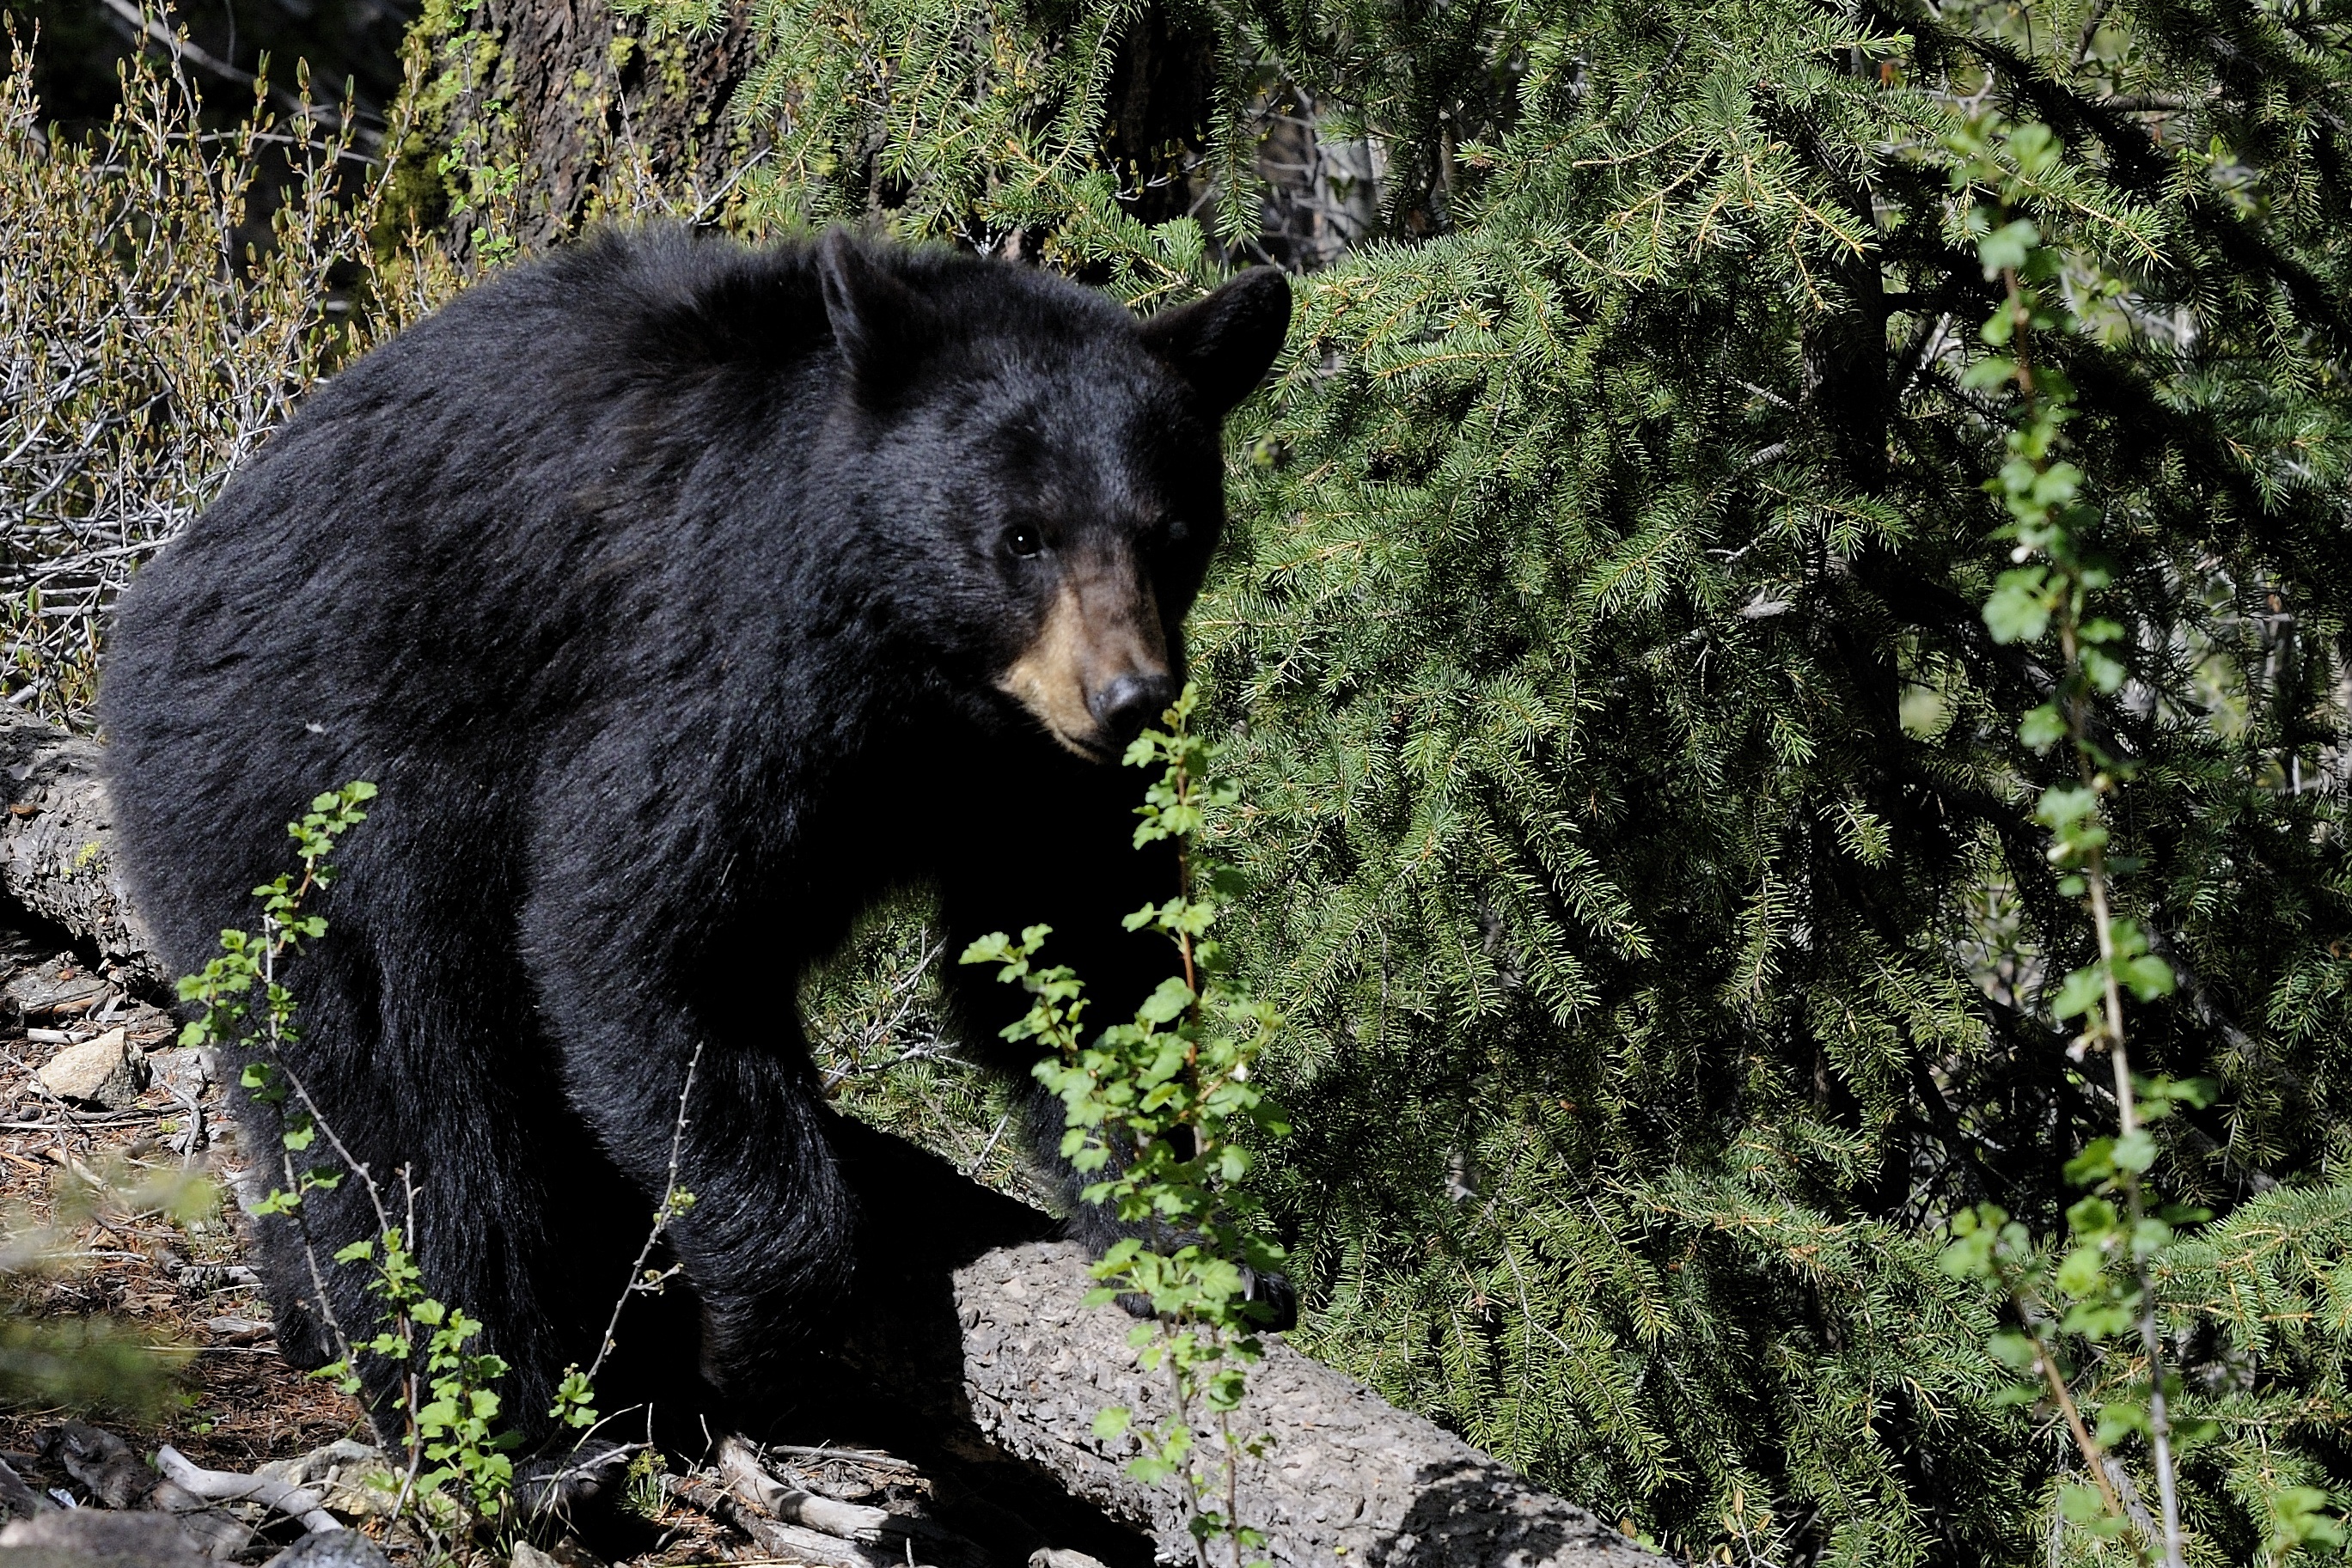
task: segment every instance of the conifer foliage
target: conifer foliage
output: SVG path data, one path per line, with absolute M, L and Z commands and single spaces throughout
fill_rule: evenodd
M 2116 899 L 2180 981 L 2135 1024 L 2139 1066 L 2220 1091 L 2157 1126 L 2161 1185 L 2220 1213 L 2157 1268 L 2164 1340 L 2191 1422 L 2219 1423 L 2179 1463 L 2192 1560 L 2271 1562 L 2324 1549 L 2273 1531 L 2273 1499 L 2291 1481 L 2347 1501 L 2345 1028 L 2352 949 L 2345 851 L 2347 171 L 2352 16 L 2328 5 L 1644 3 L 1163 6 L 1150 19 L 1202 57 L 1183 141 L 1145 159 L 1109 133 L 1132 117 L 1131 6 L 769 0 L 750 107 L 781 154 L 745 183 L 740 219 L 857 217 L 1069 267 L 1144 302 L 1179 297 L 1263 246 L 1260 140 L 1302 101 L 1325 139 L 1374 139 L 1385 155 L 1380 236 L 1300 285 L 1300 321 L 1274 396 L 1237 435 L 1238 536 L 1193 628 L 1244 786 L 1223 832 L 1259 888 L 1237 946 L 1292 1015 L 1294 1141 L 1261 1166 L 1312 1299 L 1316 1348 L 1675 1550 L 1740 1562 L 2129 1561 L 2123 1541 L 2060 1527 L 2073 1449 L 2051 1409 L 2020 1408 L 1986 1346 L 2010 1308 L 1935 1266 L 1950 1217 L 1989 1201 L 2047 1236 L 2075 1195 L 2064 1167 L 2116 1121 L 2110 1081 L 2052 1014 L 2057 981 L 2088 957 L 2091 923 L 2049 870 L 2032 806 L 2060 765 L 2016 738 L 2058 672 L 1990 633 L 1979 610 L 2010 559 L 1994 499 L 2007 413 L 1968 373 L 1999 299 L 1951 179 L 1954 133 L 1987 108 L 2056 132 L 2022 199 L 2081 284 L 2080 329 L 2044 346 L 2077 389 L 2069 440 L 2116 570 L 2100 604 L 2127 675 L 2098 710 L 2099 741 L 2137 770 L 2113 821 Z M 2156 1491 L 2129 1435 L 2114 1449 L 2130 1497 Z

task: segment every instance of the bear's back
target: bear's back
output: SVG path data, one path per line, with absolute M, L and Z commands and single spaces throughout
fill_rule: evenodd
M 791 498 L 790 465 L 835 397 L 836 378 L 821 295 L 804 246 L 757 252 L 660 233 L 593 242 L 470 291 L 321 385 L 196 522 L 136 577 L 113 619 L 100 705 L 125 869 L 176 963 L 191 967 L 249 889 L 287 860 L 283 823 L 316 791 L 358 777 L 436 797 L 431 809 L 457 831 L 466 793 L 525 788 L 544 733 L 627 664 L 626 647 L 709 618 L 719 556 L 744 543 L 715 537 Z M 743 494 L 744 468 L 766 470 L 765 495 Z
M 837 600 L 810 587 L 837 519 L 808 485 L 808 464 L 850 390 L 811 245 L 762 249 L 662 230 L 603 235 L 471 290 L 320 386 L 204 516 L 139 575 L 115 617 L 101 705 L 127 871 L 149 906 L 189 911 L 184 941 L 164 940 L 184 965 L 287 855 L 282 825 L 315 790 L 364 777 L 385 789 L 369 836 L 387 847 L 401 811 L 430 815 L 436 831 L 472 837 L 486 862 L 505 854 L 548 751 L 625 711 L 630 724 L 709 728 L 713 679 L 798 606 Z M 1087 345 L 1135 331 L 1124 309 L 1065 280 L 950 253 L 876 250 L 872 258 L 915 287 L 943 340 L 926 351 L 943 377 L 963 373 L 958 352 L 1083 364 Z
M 105 706 L 110 728 L 131 737 L 155 710 L 217 716 L 232 700 L 331 706 L 345 723 L 370 710 L 463 722 L 469 699 L 507 710 L 560 700 L 551 688 L 574 668 L 583 641 L 613 646 L 628 629 L 712 615 L 719 579 L 786 552 L 787 534 L 825 520 L 795 516 L 803 468 L 830 412 L 848 392 L 810 245 L 751 249 L 673 230 L 604 235 L 469 291 L 322 385 L 191 528 L 142 572 L 119 612 Z M 1091 339 L 1133 331 L 1119 308 L 1064 280 L 947 252 L 876 252 L 919 287 L 943 328 L 1075 358 Z

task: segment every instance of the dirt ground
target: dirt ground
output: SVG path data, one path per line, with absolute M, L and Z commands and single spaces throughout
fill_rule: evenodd
M 19 1327 L 100 1326 L 130 1340 L 166 1374 L 142 1410 L 120 1405 L 79 1412 L 147 1456 L 167 1442 L 201 1467 L 238 1471 L 305 1454 L 341 1438 L 373 1439 L 358 1405 L 278 1358 L 258 1282 L 244 1264 L 238 1214 L 228 1194 L 237 1166 L 235 1134 L 207 1054 L 177 1047 L 175 1020 L 163 1009 L 127 995 L 52 942 L 0 928 L 0 1216 L 5 1216 L 5 1281 Z M 780 1561 L 751 1552 L 746 1537 L 639 1485 L 640 1514 L 623 1534 L 635 1549 L 617 1560 L 643 1565 Z M 143 1086 L 117 1109 L 58 1100 L 37 1076 L 59 1052 L 120 1030 L 142 1063 Z M 62 1465 L 43 1457 L 44 1437 L 75 1411 L 20 1404 L 0 1407 L 0 1454 L 37 1492 L 56 1489 L 79 1505 L 92 1500 Z M 210 1202 L 173 1213 L 156 1205 L 194 1177 L 209 1183 Z M 424 1562 L 428 1554 L 413 1543 L 391 1542 L 396 1563 Z M 501 1563 L 503 1551 L 468 1549 L 456 1562 Z M 566 1550 L 560 1560 L 577 1564 L 599 1560 Z

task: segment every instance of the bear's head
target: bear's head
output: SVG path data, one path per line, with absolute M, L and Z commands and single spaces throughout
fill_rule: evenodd
M 835 429 L 847 443 L 849 487 L 883 581 L 898 585 L 890 611 L 899 631 L 917 639 L 949 696 L 985 724 L 1037 730 L 1076 755 L 1108 762 L 1172 700 L 1184 672 L 1181 630 L 1223 524 L 1220 423 L 1267 371 L 1286 333 L 1291 298 L 1286 279 L 1270 268 L 1244 273 L 1205 298 L 1140 320 L 1097 293 L 1040 270 L 944 255 L 873 252 L 835 230 L 817 250 L 825 309 L 848 375 Z

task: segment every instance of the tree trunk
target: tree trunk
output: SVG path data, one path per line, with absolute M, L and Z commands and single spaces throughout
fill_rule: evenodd
M 638 188 L 687 193 L 691 204 L 712 200 L 740 154 L 729 107 L 752 60 L 750 0 L 730 0 L 714 36 L 655 37 L 646 20 L 617 17 L 607 0 L 478 0 L 458 37 L 440 40 L 433 68 L 455 92 L 436 134 L 464 161 L 512 162 L 520 171 L 512 235 L 529 253 L 571 235 L 608 201 L 631 215 L 644 215 Z M 472 234 L 471 217 L 459 222 L 460 240 Z M 696 216 L 690 204 L 676 215 Z
M 860 1262 L 858 1291 L 843 1316 L 855 1328 L 812 1368 L 812 1382 L 838 1385 L 812 1407 L 850 1410 L 885 1434 L 892 1449 L 959 1483 L 977 1507 L 1057 1521 L 1043 1545 L 1076 1547 L 1117 1562 L 1139 1531 L 1161 1562 L 1192 1558 L 1189 1505 L 1173 1486 L 1146 1486 L 1125 1473 L 1137 1439 L 1095 1436 L 1095 1415 L 1118 1405 L 1142 1427 L 1171 1409 L 1164 1377 L 1141 1372 L 1128 1338 L 1136 1322 L 1116 1306 L 1087 1307 L 1091 1282 L 1079 1248 L 1052 1239 L 1051 1218 L 966 1179 L 941 1160 L 845 1117 L 834 1132 L 876 1249 Z M 1286 1563 L 1407 1568 L 1633 1568 L 1662 1563 L 1584 1511 L 1540 1490 L 1432 1423 L 1390 1407 L 1368 1388 L 1270 1338 L 1230 1427 L 1236 1439 L 1271 1437 L 1265 1457 L 1244 1460 L 1235 1479 L 1239 1519 L 1267 1534 L 1273 1557 Z M 155 993 L 165 978 L 114 875 L 105 849 L 110 820 L 95 743 L 0 710 L 0 892 L 93 947 L 120 982 Z M 1222 1454 L 1219 1434 L 1203 1426 L 1195 1437 L 1200 1453 Z M 1072 1537 L 1068 1520 L 1094 1510 L 1097 1527 Z
M 1391 1407 L 1368 1388 L 1270 1336 L 1229 1427 L 1237 1443 L 1270 1437 L 1264 1457 L 1241 1461 L 1234 1499 L 1240 1521 L 1265 1533 L 1277 1560 L 1297 1564 L 1412 1564 L 1415 1568 L 1478 1568 L 1505 1563 L 1567 1568 L 1632 1568 L 1658 1561 L 1587 1511 L 1542 1491 L 1433 1423 Z M 1097 1438 L 1093 1419 L 1104 1407 L 1126 1407 L 1138 1429 L 1162 1421 L 1173 1408 L 1165 1375 L 1141 1372 L 1127 1338 L 1135 1322 L 1116 1306 L 1087 1307 L 1086 1254 L 1074 1243 L 1047 1241 L 991 1249 L 951 1274 L 957 1328 L 955 1400 L 936 1409 L 941 1420 L 962 1419 L 965 1438 L 1047 1471 L 1070 1493 L 1150 1533 L 1162 1561 L 1191 1555 L 1190 1506 L 1175 1485 L 1145 1486 L 1126 1472 L 1138 1437 Z M 1195 1421 L 1195 1453 L 1213 1462 L 1225 1452 L 1214 1424 Z M 1213 1491 L 1207 1504 L 1222 1513 L 1227 1500 Z

